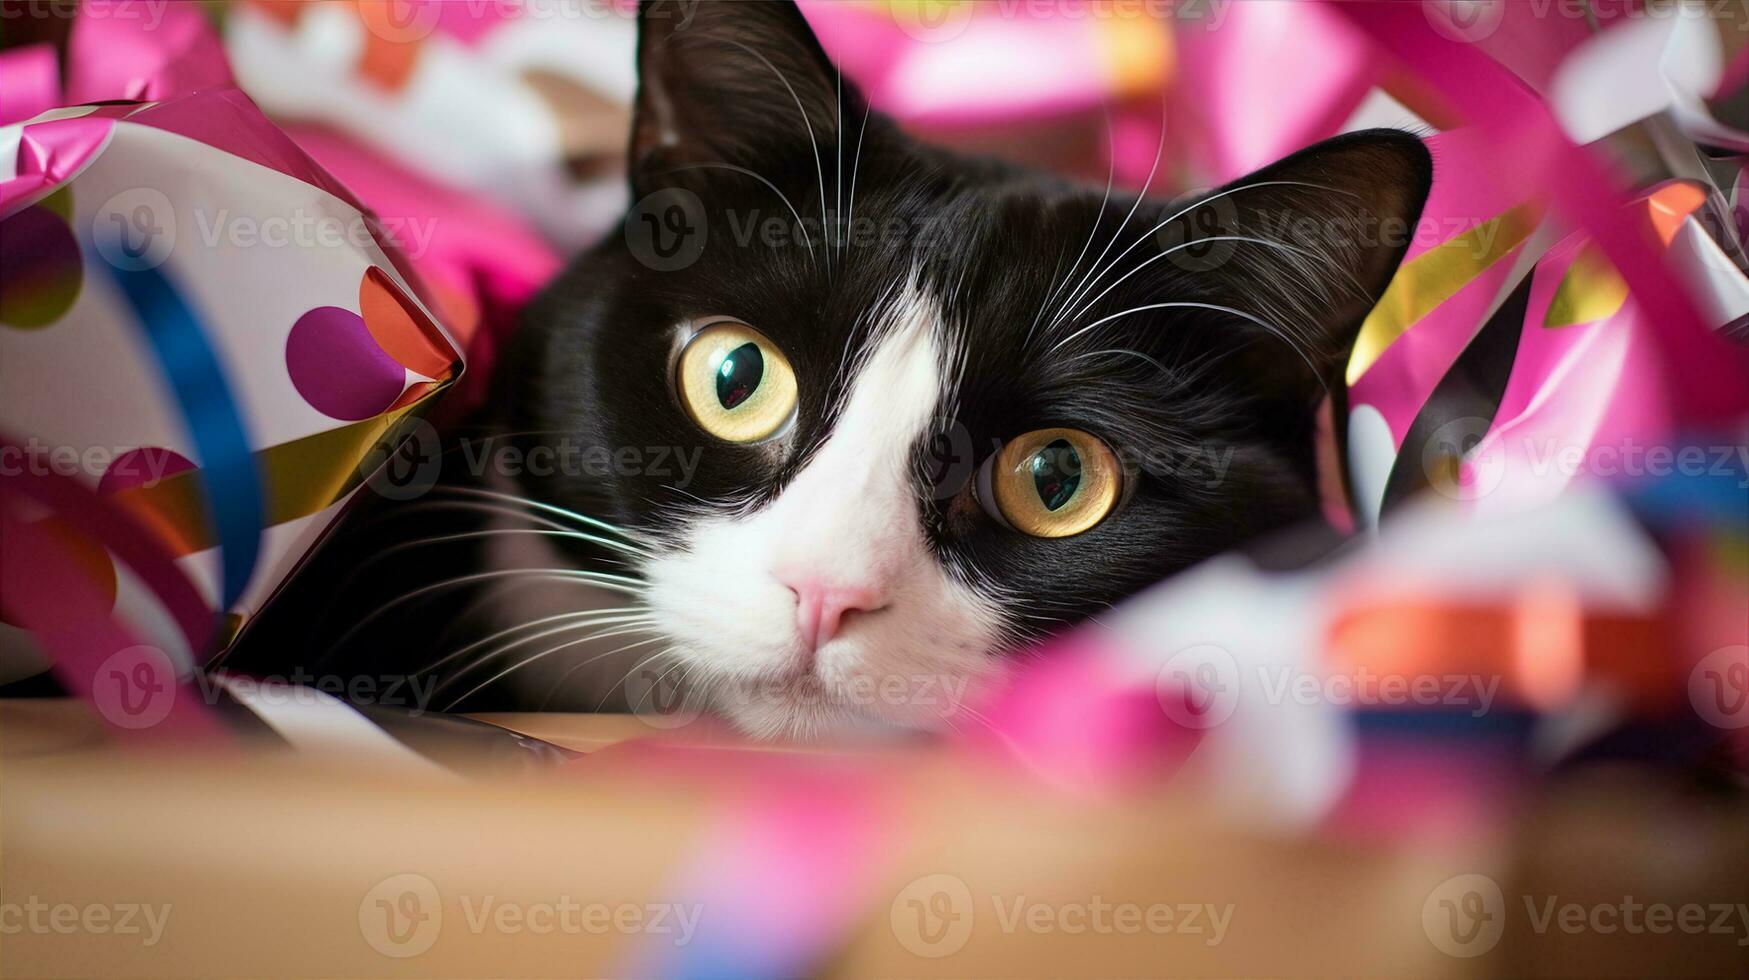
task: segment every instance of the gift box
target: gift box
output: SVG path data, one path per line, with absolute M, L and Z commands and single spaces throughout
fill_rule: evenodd
M 6 638 L 10 662 L 30 643 L 15 626 L 31 626 L 65 669 L 81 673 L 117 646 L 65 634 L 112 615 L 127 637 L 159 652 L 150 661 L 182 674 L 217 650 L 282 584 L 349 500 L 417 429 L 418 421 L 463 370 L 462 343 L 438 320 L 401 248 L 411 230 L 387 226 L 263 117 L 242 93 L 208 78 L 194 92 L 159 91 L 160 102 L 117 101 L 52 109 L 0 131 L 10 166 L 0 192 L 0 426 L 7 456 L 5 505 L 13 544 L 6 551 Z M 403 466 L 376 483 L 387 494 L 419 474 Z M 53 590 L 47 568 L 81 571 Z

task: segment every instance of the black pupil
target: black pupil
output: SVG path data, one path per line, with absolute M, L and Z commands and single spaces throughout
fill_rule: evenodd
M 751 396 L 758 387 L 763 375 L 763 357 L 757 344 L 749 342 L 733 350 L 724 358 L 718 370 L 716 385 L 718 399 L 724 409 L 732 410 Z
M 1052 511 L 1058 510 L 1072 499 L 1079 484 L 1081 467 L 1078 453 L 1067 440 L 1059 439 L 1049 444 L 1034 455 L 1030 465 L 1035 487 L 1046 509 Z

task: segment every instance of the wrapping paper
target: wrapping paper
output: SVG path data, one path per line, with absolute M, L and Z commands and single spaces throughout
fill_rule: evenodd
M 7 619 L 68 629 L 114 611 L 113 638 L 89 644 L 46 635 L 69 687 L 86 691 L 97 669 L 136 671 L 143 684 L 169 683 L 222 646 L 283 581 L 360 486 L 462 371 L 461 343 L 439 324 L 393 238 L 370 212 L 229 86 L 221 59 L 202 70 L 190 59 L 218 53 L 193 22 L 172 19 L 164 33 L 99 47 L 125 56 L 73 62 L 68 90 L 90 94 L 109 84 L 162 100 L 52 109 L 0 132 L 8 167 L 0 176 L 0 266 L 6 278 L 0 304 L 0 427 L 8 449 L 7 519 L 38 530 L 34 548 L 6 550 L 9 582 L 28 583 L 38 561 L 85 566 L 61 593 L 8 589 Z M 147 56 L 149 40 L 170 44 L 162 62 Z M 106 667 L 95 660 L 135 651 L 128 663 Z M 99 42 L 76 28 L 71 50 Z M 82 19 L 101 35 L 110 22 Z

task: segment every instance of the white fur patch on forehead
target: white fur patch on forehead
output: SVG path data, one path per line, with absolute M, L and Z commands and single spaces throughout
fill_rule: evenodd
M 926 431 L 936 414 L 948 381 L 939 306 L 913 282 L 908 283 L 898 299 L 888 307 L 889 312 L 864 355 L 854 367 L 848 396 L 827 440 L 810 465 L 828 453 L 845 453 L 890 464 L 905 456 Z

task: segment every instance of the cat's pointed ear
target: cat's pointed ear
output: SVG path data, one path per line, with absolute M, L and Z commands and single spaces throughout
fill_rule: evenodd
M 1268 393 L 1313 401 L 1338 385 L 1361 323 L 1386 290 L 1411 240 L 1431 186 L 1432 162 L 1426 144 L 1406 131 L 1372 130 L 1343 135 L 1311 146 L 1209 194 L 1186 212 L 1164 232 L 1168 239 L 1202 241 L 1185 246 L 1189 262 L 1200 249 L 1211 266 L 1192 279 L 1207 301 L 1244 312 L 1248 326 L 1277 336 L 1252 345 L 1241 365 Z
M 841 116 L 862 109 L 861 97 L 842 79 L 792 0 L 717 2 L 646 1 L 639 6 L 638 66 L 639 86 L 634 112 L 629 161 L 634 193 L 645 193 L 682 169 L 725 165 L 757 171 L 764 178 L 768 169 L 795 167 L 797 159 L 806 160 L 811 183 L 814 161 L 833 151 Z

